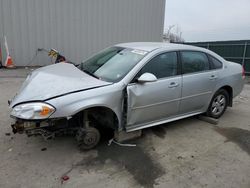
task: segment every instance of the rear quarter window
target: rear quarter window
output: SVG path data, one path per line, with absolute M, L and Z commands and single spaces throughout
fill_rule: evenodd
M 211 68 L 214 69 L 219 69 L 223 67 L 223 66 L 222 62 L 217 59 L 214 57 L 210 55 L 209 54 L 210 61 L 212 65 Z

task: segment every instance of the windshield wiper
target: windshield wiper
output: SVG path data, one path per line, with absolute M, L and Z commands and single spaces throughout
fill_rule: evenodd
M 84 70 L 83 71 L 89 75 L 98 79 L 99 79 L 99 77 L 87 70 L 82 69 Z

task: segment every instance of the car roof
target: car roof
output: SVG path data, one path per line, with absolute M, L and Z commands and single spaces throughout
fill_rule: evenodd
M 140 50 L 146 51 L 149 52 L 158 49 L 176 50 L 192 50 L 207 51 L 203 48 L 197 47 L 189 45 L 179 44 L 170 43 L 162 42 L 132 42 L 130 43 L 125 43 L 117 44 L 116 46 L 127 48 L 135 49 Z

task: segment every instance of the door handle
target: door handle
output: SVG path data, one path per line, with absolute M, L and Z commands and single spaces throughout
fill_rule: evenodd
M 179 85 L 179 84 L 175 82 L 171 82 L 169 86 L 167 87 L 172 88 L 180 86 Z
M 209 79 L 212 80 L 218 79 L 217 78 L 217 76 L 213 75 L 211 75 Z

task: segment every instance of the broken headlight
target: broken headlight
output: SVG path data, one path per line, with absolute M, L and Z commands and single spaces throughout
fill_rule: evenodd
M 55 108 L 52 106 L 46 103 L 39 102 L 35 102 L 33 103 L 27 103 L 18 105 L 13 108 L 11 112 L 11 116 L 13 116 L 22 119 L 28 119 L 26 120 L 33 119 L 43 119 L 48 118 L 51 114 L 55 112 Z

